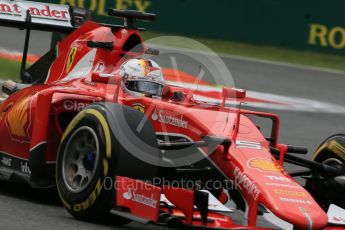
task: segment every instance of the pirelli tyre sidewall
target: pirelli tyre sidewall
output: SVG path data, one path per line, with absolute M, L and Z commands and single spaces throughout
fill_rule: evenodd
M 115 124 L 110 119 L 116 119 L 117 113 L 125 114 L 132 126 L 138 124 L 144 115 L 138 111 L 129 107 L 116 104 L 94 104 L 87 107 L 77 115 L 67 127 L 61 141 L 57 159 L 56 176 L 58 191 L 63 204 L 70 214 L 79 219 L 91 221 L 98 221 L 109 215 L 109 211 L 116 206 L 116 202 L 115 179 L 117 175 L 122 176 L 128 176 L 137 179 L 149 179 L 155 177 L 160 173 L 159 168 L 147 164 L 132 156 L 126 149 L 122 147 L 117 138 L 111 130 L 117 127 L 110 127 L 110 124 Z M 63 178 L 63 162 L 66 146 L 75 132 L 82 127 L 91 128 L 97 136 L 99 149 L 97 167 L 91 180 L 87 187 L 80 191 L 71 191 Z M 151 124 L 146 124 L 140 137 L 155 147 L 157 144 L 154 131 Z M 125 223 L 124 219 L 118 217 L 119 224 Z M 157 158 L 159 153 L 157 148 Z
M 330 158 L 334 158 L 339 160 L 343 163 L 345 163 L 345 134 L 337 134 L 333 135 L 328 138 L 323 142 L 321 144 L 316 151 L 313 160 L 321 163 Z
M 318 202 L 325 211 L 327 211 L 330 204 L 333 203 L 345 209 L 344 189 L 330 182 L 334 179 L 325 174 L 318 172 L 314 172 L 311 178 L 308 178 L 306 182 L 306 188 L 313 196 Z M 327 138 L 325 141 L 323 141 L 316 151 L 314 155 L 313 160 L 317 162 L 326 164 L 331 166 L 335 166 L 341 164 L 345 164 L 345 134 L 337 134 Z

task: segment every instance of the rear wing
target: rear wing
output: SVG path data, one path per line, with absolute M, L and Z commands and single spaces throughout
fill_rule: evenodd
M 77 9 L 74 15 L 69 6 L 29 1 L 15 0 L 0 0 L 0 26 L 12 27 L 26 30 L 25 40 L 20 73 L 20 80 L 25 83 L 32 83 L 31 77 L 26 75 L 26 65 L 29 42 L 30 34 L 30 30 L 39 30 L 67 34 L 75 30 L 78 25 L 87 19 L 87 11 Z
M 52 31 L 67 32 L 72 32 L 75 28 L 73 25 L 73 16 L 69 6 L 37 2 L 16 0 L 14 1 L 4 0 L 0 0 L 0 25 L 10 27 L 14 27 L 18 28 L 23 29 L 29 28 L 35 30 Z

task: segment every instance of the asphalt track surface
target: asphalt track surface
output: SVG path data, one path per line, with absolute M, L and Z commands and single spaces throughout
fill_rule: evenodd
M 338 105 L 345 106 L 345 73 L 331 72 L 274 64 L 228 57 L 222 57 L 223 61 L 231 70 L 236 86 L 262 92 L 292 97 L 300 97 Z M 42 191 L 32 190 L 26 187 L 0 182 L 0 229 L 62 229 L 66 230 L 71 229 L 152 229 L 152 226 L 144 226 L 140 224 L 130 224 L 120 228 L 112 224 L 103 225 L 81 222 L 70 217 L 60 204 L 55 191 Z M 313 112 L 274 110 L 264 110 L 278 113 L 281 119 L 280 142 L 300 145 L 309 148 L 309 153 L 306 157 L 310 157 L 323 139 L 334 133 L 345 133 L 345 114 L 336 111 L 322 112 Z M 17 51 L 23 50 L 24 32 L 17 30 L 0 28 L 0 47 Z M 34 33 L 30 43 L 31 47 L 30 53 L 42 54 L 49 46 L 49 36 L 45 33 Z M 175 54 L 181 69 L 196 68 L 191 66 L 187 59 L 182 55 Z M 163 60 L 159 62 L 164 66 L 172 66 L 169 59 Z

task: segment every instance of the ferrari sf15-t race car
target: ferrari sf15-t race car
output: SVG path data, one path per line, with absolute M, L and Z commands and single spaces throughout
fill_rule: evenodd
M 345 222 L 344 174 L 345 148 L 345 137 L 341 135 L 332 136 L 319 147 L 312 162 L 296 155 L 308 153 L 305 148 L 278 143 L 279 117 L 275 114 L 253 111 L 239 107 L 229 106 L 227 102 L 240 103 L 246 98 L 246 90 L 224 87 L 221 94 L 223 103 L 212 104 L 197 100 L 192 90 L 165 84 L 159 95 L 145 94 L 132 94 L 126 91 L 118 67 L 127 60 L 143 57 L 147 53 L 158 54 L 158 50 L 146 48 L 135 24 L 135 20 L 153 20 L 155 15 L 136 11 L 110 9 L 108 15 L 125 18 L 124 26 L 98 24 L 91 21 L 86 21 L 67 6 L 23 1 L 6 1 L 0 0 L 0 25 L 25 29 L 26 35 L 20 83 L 5 81 L 2 90 L 3 95 L 0 107 L 0 179 L 25 182 L 36 188 L 56 186 L 63 205 L 71 215 L 79 219 L 90 221 L 101 221 L 108 217 L 120 225 L 130 221 L 165 225 L 178 228 L 195 227 L 206 229 L 258 229 L 264 228 L 287 229 L 335 229 Z M 65 33 L 65 37 L 57 43 L 55 47 L 27 69 L 25 67 L 29 37 L 32 29 Z M 253 117 L 270 120 L 270 134 L 265 136 Z M 306 168 L 289 174 L 284 168 L 284 161 Z M 306 178 L 306 185 L 302 186 L 295 180 L 296 176 Z M 191 186 L 182 182 L 193 182 Z

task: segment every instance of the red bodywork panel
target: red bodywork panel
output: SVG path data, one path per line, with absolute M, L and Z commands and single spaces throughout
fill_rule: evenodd
M 122 207 L 128 208 L 132 214 L 152 221 L 157 223 L 160 207 L 160 202 L 161 188 L 139 181 L 128 178 L 118 176 L 116 180 L 116 191 L 117 195 L 116 198 L 116 202 L 117 206 Z
M 226 174 L 229 179 L 236 181 L 249 207 L 248 214 L 248 224 L 251 228 L 256 226 L 257 205 L 262 204 L 283 220 L 302 228 L 312 225 L 313 229 L 318 229 L 327 225 L 327 216 L 307 191 L 286 173 L 279 163 L 272 156 L 269 149 L 270 145 L 258 128 L 246 114 L 255 114 L 275 118 L 275 147 L 277 147 L 277 140 L 279 120 L 276 115 L 221 107 L 195 101 L 190 90 L 182 90 L 185 95 L 184 101 L 178 101 L 167 98 L 134 97 L 123 92 L 120 82 L 116 76 L 117 68 L 125 59 L 143 55 L 144 50 L 142 39 L 136 30 L 126 29 L 114 29 L 106 28 L 89 21 L 65 38 L 57 47 L 57 57 L 51 67 L 45 84 L 28 87 L 12 95 L 0 105 L 0 130 L 1 134 L 0 151 L 6 157 L 10 156 L 19 159 L 25 163 L 29 158 L 29 151 L 42 143 L 47 143 L 46 162 L 55 163 L 58 146 L 66 124 L 68 115 L 72 116 L 91 103 L 103 101 L 123 104 L 136 108 L 145 113 L 154 126 L 156 133 L 167 135 L 180 135 L 192 141 L 199 141 L 204 136 L 213 136 L 229 138 L 232 143 L 229 151 L 224 155 L 224 146 L 218 146 L 210 155 L 210 159 Z M 117 203 L 131 208 L 133 213 L 149 219 L 157 220 L 158 210 L 151 207 L 154 211 L 145 212 L 148 208 L 142 209 L 139 203 L 117 196 Z M 229 227 L 234 226 L 229 218 L 219 214 L 209 214 L 216 219 L 212 227 Z M 87 41 L 106 42 L 113 42 L 114 50 L 87 47 Z M 136 52 L 129 52 L 123 48 L 130 37 L 137 39 L 140 43 L 140 49 Z M 155 198 L 160 191 L 157 187 L 151 187 L 152 191 L 139 191 Z M 198 225 L 191 216 L 187 216 L 186 223 Z M 110 79 L 107 84 L 97 79 L 105 76 Z M 117 182 L 132 184 L 127 179 L 123 178 Z M 179 204 L 182 211 L 186 213 L 191 212 L 185 209 Z M 172 88 L 168 90 L 178 90 Z

